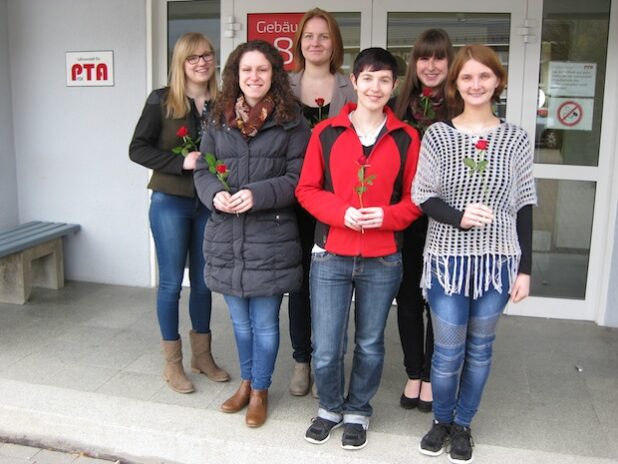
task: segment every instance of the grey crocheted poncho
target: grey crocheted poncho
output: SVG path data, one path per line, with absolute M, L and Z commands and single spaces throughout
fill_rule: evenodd
M 421 287 L 425 290 L 431 286 L 432 267 L 447 294 L 457 293 L 478 298 L 491 287 L 502 293 L 502 265 L 506 259 L 510 282 L 509 293 L 515 280 L 521 254 L 516 227 L 517 212 L 525 205 L 536 204 L 537 199 L 533 174 L 533 150 L 528 134 L 518 126 L 505 122 L 481 136 L 471 135 L 460 131 L 446 123 L 438 122 L 429 127 L 423 138 L 417 171 L 412 190 L 413 201 L 419 205 L 431 198 L 438 197 L 452 207 L 462 212 L 469 203 L 483 203 L 490 207 L 494 214 L 494 221 L 484 228 L 476 227 L 465 230 L 429 218 L 429 224 L 424 253 L 424 265 Z M 447 266 L 457 257 L 463 257 L 458 266 Z

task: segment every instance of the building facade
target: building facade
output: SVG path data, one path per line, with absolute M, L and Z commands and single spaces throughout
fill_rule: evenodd
M 187 30 L 203 31 L 215 42 L 219 67 L 237 44 L 256 36 L 274 40 L 287 58 L 296 15 L 315 5 L 334 12 L 343 30 L 346 68 L 359 50 L 371 46 L 385 46 L 406 63 L 414 38 L 427 27 L 446 28 L 456 46 L 477 41 L 494 47 L 508 70 L 508 87 L 496 112 L 523 127 L 535 138 L 535 173 L 540 200 L 534 214 L 534 258 L 532 298 L 508 308 L 509 314 L 588 320 L 604 325 L 618 326 L 618 249 L 615 245 L 618 235 L 618 10 L 612 0 L 592 0 L 584 3 L 571 0 L 484 0 L 423 2 L 416 0 L 352 0 L 304 2 L 292 0 L 179 1 L 155 0 L 0 0 L 0 230 L 32 219 L 81 223 L 83 230 L 65 243 L 66 275 L 70 279 L 146 287 L 157 281 L 148 224 L 148 171 L 128 161 L 127 147 L 147 93 L 165 84 L 170 49 L 177 37 Z M 73 86 L 67 62 L 90 52 L 95 60 L 111 60 L 106 82 L 96 82 L 97 75 L 87 76 L 88 66 L 80 68 L 82 81 Z

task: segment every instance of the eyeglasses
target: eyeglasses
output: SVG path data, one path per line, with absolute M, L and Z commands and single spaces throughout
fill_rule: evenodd
M 210 52 L 207 52 L 201 55 L 191 55 L 187 56 L 186 60 L 189 64 L 194 65 L 199 63 L 200 58 L 202 58 L 203 59 L 205 63 L 212 62 L 214 59 L 214 53 Z

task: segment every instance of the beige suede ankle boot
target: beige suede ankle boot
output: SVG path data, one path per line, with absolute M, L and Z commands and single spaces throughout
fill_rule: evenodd
M 199 372 L 204 374 L 210 379 L 217 382 L 226 382 L 230 380 L 229 374 L 224 370 L 218 367 L 213 358 L 211 352 L 211 334 L 202 334 L 191 330 L 190 333 L 190 339 L 192 351 L 191 366 L 193 372 Z
M 289 391 L 292 395 L 297 396 L 303 396 L 307 395 L 310 389 L 311 383 L 311 371 L 309 363 L 303 363 L 295 362 L 294 371 L 293 376 L 289 385 Z
M 179 339 L 174 341 L 169 341 L 163 340 L 162 343 L 165 359 L 164 377 L 172 390 L 181 393 L 189 393 L 194 392 L 194 386 L 185 373 L 182 362 L 182 355 L 181 340 Z

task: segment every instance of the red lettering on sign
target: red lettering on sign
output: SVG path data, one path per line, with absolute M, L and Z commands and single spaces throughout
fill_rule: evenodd
M 84 64 L 83 66 L 86 71 L 86 79 L 87 81 L 91 81 L 93 76 L 92 75 L 92 70 L 93 70 L 95 66 L 91 63 L 86 63 L 88 64 Z
M 77 80 L 79 75 L 81 75 L 83 69 L 81 65 L 79 64 L 74 64 L 71 69 L 71 78 L 74 82 L 75 81 Z
M 105 63 L 101 63 L 96 66 L 96 79 L 97 81 L 102 80 L 107 80 L 108 78 L 108 69 L 106 64 Z

